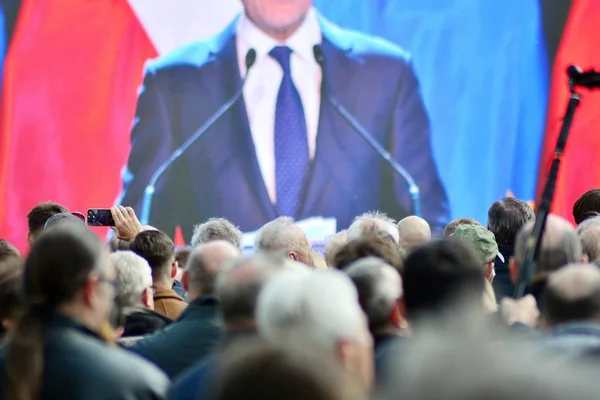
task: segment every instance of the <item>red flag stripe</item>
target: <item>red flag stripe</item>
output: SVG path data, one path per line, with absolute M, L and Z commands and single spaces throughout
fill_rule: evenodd
M 4 76 L 2 136 L 0 143 L 0 235 L 24 249 L 27 229 L 25 214 L 40 201 L 54 200 L 73 210 L 82 211 L 89 207 L 106 207 L 112 204 L 120 188 L 120 170 L 126 159 L 129 148 L 129 131 L 133 117 L 136 99 L 136 89 L 140 84 L 143 65 L 147 59 L 156 56 L 156 52 L 146 33 L 126 1 L 24 0 L 10 50 L 6 58 Z

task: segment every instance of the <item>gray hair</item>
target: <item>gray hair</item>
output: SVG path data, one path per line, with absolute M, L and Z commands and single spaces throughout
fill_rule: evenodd
M 198 245 L 212 241 L 221 240 L 231 243 L 235 247 L 241 250 L 242 248 L 242 241 L 243 235 L 239 228 L 226 219 L 222 218 L 211 218 L 203 223 L 195 226 L 191 240 L 191 245 L 192 249 L 197 247 Z
M 370 234 L 376 234 L 382 232 L 388 234 L 399 244 L 399 233 L 395 221 L 387 216 L 386 214 L 379 211 L 370 211 L 355 218 L 348 230 L 347 235 L 350 241 L 359 239 Z
M 344 270 L 351 279 L 357 288 L 359 301 L 368 318 L 370 330 L 373 334 L 389 325 L 392 312 L 398 300 L 402 295 L 402 280 L 398 272 L 391 266 L 387 264 L 381 259 L 373 257 L 367 257 L 353 263 Z
M 581 243 L 574 228 L 567 221 L 560 217 L 551 214 L 548 217 L 545 228 L 535 273 L 540 274 L 547 274 L 557 270 L 567 264 L 580 262 L 583 254 Z M 527 244 L 534 226 L 535 221 L 528 221 L 521 229 L 517 235 L 515 243 L 515 256 L 519 263 L 523 262 L 527 248 Z
M 600 258 L 600 217 L 594 217 L 583 221 L 577 228 L 577 232 L 581 241 L 583 248 L 583 252 L 587 255 L 590 262 L 592 262 Z
M 267 283 L 259 297 L 257 309 L 257 321 L 260 334 L 266 339 L 278 345 L 300 348 L 310 348 L 333 353 L 342 339 L 364 342 L 367 330 L 365 318 L 357 299 L 357 291 L 348 277 L 338 270 L 322 270 L 288 271 L 280 273 Z
M 263 287 L 271 277 L 284 268 L 286 258 L 267 255 L 259 255 L 250 258 L 241 257 L 232 261 L 223 267 L 219 273 L 216 281 L 215 290 L 223 320 L 226 324 L 241 321 L 254 320 L 258 297 Z
M 151 268 L 146 260 L 142 257 L 130 251 L 118 251 L 110 254 L 110 261 L 115 269 L 116 273 L 117 301 L 121 307 L 131 307 L 140 306 L 143 292 L 153 284 Z
M 266 252 L 287 253 L 292 251 L 299 252 L 312 251 L 307 246 L 307 242 L 299 239 L 306 239 L 297 234 L 302 231 L 298 227 L 294 225 L 294 220 L 290 217 L 279 217 L 260 228 L 255 238 L 255 249 L 262 252 Z

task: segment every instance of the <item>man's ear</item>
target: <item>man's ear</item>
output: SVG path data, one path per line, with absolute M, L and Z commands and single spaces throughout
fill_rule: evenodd
M 393 326 L 398 327 L 402 327 L 405 323 L 403 317 L 401 313 L 399 304 L 400 300 L 401 299 L 398 299 L 395 304 L 393 308 L 391 313 L 390 320 Z
M 178 270 L 178 261 L 174 261 L 171 266 L 171 278 L 173 279 L 177 276 Z
M 32 246 L 35 239 L 34 238 L 33 234 L 31 232 L 27 232 L 27 241 L 30 247 Z
M 587 254 L 583 253 L 581 259 L 581 263 L 586 264 L 589 262 L 589 256 Z
M 396 305 L 397 309 L 400 316 L 405 322 L 405 323 L 409 320 L 408 316 L 405 302 L 404 297 L 401 297 L 401 298 L 397 300 Z
M 189 270 L 185 269 L 182 274 L 182 278 L 181 282 L 186 292 L 189 292 L 189 276 L 188 271 Z
M 288 258 L 294 261 L 299 261 L 299 258 L 297 253 L 295 252 L 288 252 Z
M 144 291 L 142 295 L 142 305 L 146 308 L 151 309 L 149 310 L 154 310 L 154 303 L 152 289 L 153 288 L 149 287 L 144 290 Z
M 516 285 L 518 282 L 520 270 L 520 266 L 518 262 L 515 257 L 511 257 L 509 261 L 509 265 L 508 266 L 510 278 L 513 285 Z
M 495 276 L 495 264 L 493 260 L 492 262 L 488 263 L 487 267 L 486 278 L 491 284 Z
M 85 304 L 89 307 L 93 306 L 95 301 L 94 299 L 96 296 L 96 290 L 98 283 L 98 278 L 93 276 L 89 276 L 86 280 L 83 286 L 82 293 L 83 300 Z

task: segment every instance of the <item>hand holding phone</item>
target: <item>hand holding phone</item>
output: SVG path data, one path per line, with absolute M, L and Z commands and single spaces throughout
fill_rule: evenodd
M 112 228 L 115 232 L 118 239 L 128 241 L 132 241 L 138 233 L 142 232 L 143 228 L 134 211 L 131 207 L 115 206 L 110 209 L 115 224 Z

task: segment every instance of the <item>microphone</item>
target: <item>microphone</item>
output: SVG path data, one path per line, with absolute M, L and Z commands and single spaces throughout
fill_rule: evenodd
M 313 48 L 314 58 L 321 68 L 323 73 L 323 92 L 329 102 L 334 108 L 347 122 L 373 149 L 392 169 L 398 175 L 404 180 L 409 189 L 409 193 L 411 198 L 412 214 L 416 216 L 421 216 L 420 197 L 420 190 L 410 173 L 394 160 L 391 154 L 377 142 L 374 138 L 339 101 L 335 98 L 330 89 L 326 75 L 325 66 L 326 61 L 324 53 L 320 45 L 316 44 Z
M 154 173 L 145 189 L 142 204 L 140 222 L 144 225 L 149 224 L 153 197 L 155 193 L 156 184 L 169 168 L 196 142 L 229 110 L 233 107 L 238 100 L 242 97 L 244 85 L 251 69 L 256 61 L 257 54 L 255 49 L 250 49 L 245 56 L 246 73 L 239 88 L 233 96 L 220 108 L 191 136 L 177 149 L 168 158 Z
M 567 74 L 569 77 L 569 81 L 570 85 L 575 86 L 580 86 L 585 87 L 589 89 L 600 88 L 600 73 L 593 69 L 590 69 L 584 72 L 579 66 L 572 65 L 567 68 Z

